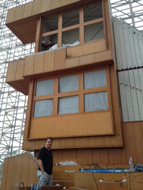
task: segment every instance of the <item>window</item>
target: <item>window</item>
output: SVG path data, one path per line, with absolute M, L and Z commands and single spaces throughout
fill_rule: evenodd
M 97 40 L 104 38 L 103 20 L 102 7 L 102 0 L 91 5 L 86 6 L 81 8 L 51 17 L 47 18 L 43 18 L 43 22 L 42 26 L 43 26 L 42 32 L 41 45 L 41 51 L 57 49 L 59 47 L 67 47 L 71 46 L 85 43 Z
M 34 101 L 33 103 L 34 107 L 33 116 L 35 117 L 52 116 L 69 114 L 73 114 L 90 112 L 101 111 L 105 111 L 109 110 L 110 105 L 108 100 L 109 94 L 109 86 L 108 68 L 104 68 L 102 69 L 94 70 L 86 72 L 81 72 L 77 74 L 73 74 L 68 76 L 60 76 L 56 78 L 49 79 L 43 80 L 36 80 L 35 85 Z

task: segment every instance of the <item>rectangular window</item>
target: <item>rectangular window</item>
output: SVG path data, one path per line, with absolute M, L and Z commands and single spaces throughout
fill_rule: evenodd
M 54 90 L 54 81 L 55 80 L 52 79 L 48 80 L 38 81 L 36 84 L 36 96 L 40 96 L 53 94 Z
M 95 41 L 104 38 L 104 30 L 103 25 L 104 27 L 103 21 L 104 21 L 103 17 L 102 8 L 102 1 L 100 1 L 75 10 L 73 10 L 66 12 L 60 14 L 49 18 L 43 18 L 42 28 L 41 45 L 41 51 L 49 50 L 53 50 L 62 47 L 68 47 L 89 42 Z
M 105 92 L 98 92 L 100 93 L 95 93 L 85 94 L 84 96 L 84 100 L 85 104 L 84 111 L 87 112 L 97 111 L 106 110 L 108 109 L 107 98 L 107 93 Z
M 78 89 L 78 75 L 71 75 L 73 76 L 60 77 L 59 80 L 59 91 L 60 93 L 64 92 L 68 92 L 77 91 Z
M 49 116 L 53 115 L 53 100 L 51 99 L 47 100 L 45 100 L 35 101 L 34 112 L 34 117 L 38 117 Z
M 66 114 L 77 113 L 79 112 L 78 103 L 79 105 L 78 96 L 70 96 L 72 97 L 67 97 L 59 98 L 59 99 L 58 114 L 60 115 L 62 114 Z
M 98 69 L 86 72 L 80 72 L 80 73 L 67 76 L 60 76 L 53 79 L 41 80 L 37 80 L 35 84 L 34 108 L 34 117 L 53 116 L 67 114 L 71 114 L 88 112 L 103 111 L 108 111 L 110 108 L 109 99 L 108 101 L 109 93 L 109 77 L 107 77 L 108 73 L 108 66 L 100 70 Z

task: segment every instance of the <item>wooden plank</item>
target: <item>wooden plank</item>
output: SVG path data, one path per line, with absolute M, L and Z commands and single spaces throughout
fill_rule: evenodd
M 13 187 L 14 183 L 13 185 L 13 179 L 14 165 L 15 157 L 11 157 L 10 159 L 9 157 L 8 165 L 8 169 L 6 179 L 6 190 L 12 189 L 10 188 Z
M 68 5 L 72 3 L 72 0 L 61 0 L 61 6 L 63 6 Z
M 36 74 L 43 73 L 44 67 L 44 53 L 39 53 L 41 54 L 35 54 L 35 56 L 34 61 L 35 59 L 34 64 L 34 73 L 32 74 Z
M 16 21 L 22 19 L 23 19 L 24 11 L 24 6 L 22 5 L 20 6 L 18 6 L 15 10 L 15 15 L 14 20 Z
M 70 68 L 74 67 L 79 66 L 80 62 L 80 58 L 78 57 L 74 58 L 70 58 L 66 59 L 65 66 L 66 68 Z
M 139 173 L 128 173 L 127 177 L 128 175 L 128 189 L 131 190 L 142 190 L 143 188 L 143 173 L 141 172 L 137 172 Z
M 61 6 L 61 1 L 59 0 L 53 0 L 55 1 L 52 0 L 51 3 L 51 9 L 55 9 Z
M 41 13 L 42 4 L 42 0 L 36 0 L 34 1 L 33 2 L 32 15 L 35 15 Z
M 87 65 L 93 63 L 94 63 L 95 59 L 95 55 L 94 54 L 90 54 L 90 55 L 81 56 L 80 59 L 80 65 Z
M 15 9 L 17 8 L 11 8 L 13 9 L 9 9 L 8 12 L 6 20 L 6 24 L 13 22 L 13 21 L 15 17 L 16 10 Z
M 6 184 L 8 183 L 7 179 L 8 169 L 9 160 L 7 157 L 4 161 L 3 169 L 2 176 L 2 181 L 1 188 L 2 190 L 6 190 Z
M 21 60 L 17 62 L 17 66 L 16 73 L 15 80 L 19 80 L 24 79 L 23 76 L 24 68 L 25 60 Z
M 66 51 L 65 47 L 64 49 L 62 49 L 55 51 L 55 57 L 54 68 L 55 70 L 64 69 L 65 67 L 66 52 Z
M 41 18 L 39 18 L 37 22 L 36 32 L 35 43 L 35 53 L 40 51 L 41 39 L 41 31 L 42 33 L 41 28 Z
M 75 181 L 74 186 L 78 188 L 82 188 L 94 190 L 97 190 L 97 185 L 94 178 L 92 173 L 84 172 L 77 172 L 79 173 L 75 173 Z
M 24 11 L 23 18 L 30 17 L 32 14 L 33 2 L 29 2 L 29 3 L 24 4 Z
M 34 61 L 35 56 L 33 55 L 25 57 L 25 63 L 24 72 L 24 76 L 32 75 L 34 71 L 34 63 L 35 59 Z
M 19 182 L 21 182 L 21 175 L 22 161 L 22 156 L 19 155 L 15 157 L 14 162 L 13 177 L 13 186 L 18 187 Z
M 42 8 L 41 12 L 45 12 L 50 10 L 51 8 L 51 1 L 53 0 L 43 0 L 42 3 Z
M 28 165 L 30 157 L 28 156 L 26 155 L 28 154 L 23 154 L 22 157 L 22 161 L 21 172 L 21 176 L 20 180 L 23 182 L 25 187 L 29 185 L 28 183 L 29 173 L 28 172 L 29 168 L 28 170 Z
M 17 62 L 13 62 L 8 64 L 8 69 L 6 78 L 6 82 L 14 81 L 15 79 L 17 68 Z

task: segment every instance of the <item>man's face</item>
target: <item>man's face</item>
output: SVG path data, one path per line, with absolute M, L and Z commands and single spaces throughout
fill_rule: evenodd
M 50 149 L 52 145 L 52 141 L 53 140 L 47 139 L 45 147 L 48 149 Z

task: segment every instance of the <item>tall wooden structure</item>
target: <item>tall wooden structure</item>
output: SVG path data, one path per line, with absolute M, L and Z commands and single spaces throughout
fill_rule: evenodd
M 28 101 L 27 114 L 25 126 L 23 148 L 25 150 L 34 150 L 36 155 L 38 150 L 45 144 L 45 137 L 50 136 L 54 137 L 53 149 L 55 162 L 58 160 L 75 160 L 80 164 L 93 164 L 97 163 L 106 164 L 127 164 L 130 154 L 134 157 L 135 162 L 143 162 L 143 158 L 139 155 L 143 153 L 143 149 L 140 145 L 143 140 L 143 121 L 126 123 L 122 122 L 116 71 L 116 62 L 110 9 L 109 0 L 36 0 L 34 1 L 9 10 L 6 23 L 16 36 L 25 44 L 35 42 L 35 54 L 27 56 L 23 59 L 9 64 L 6 82 L 22 93 L 28 96 Z

